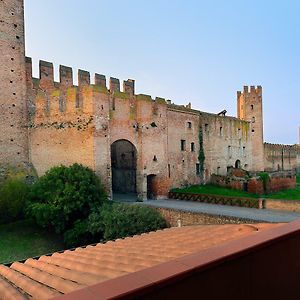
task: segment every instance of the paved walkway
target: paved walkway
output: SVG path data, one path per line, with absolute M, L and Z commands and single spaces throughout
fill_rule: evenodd
M 257 209 L 240 207 L 211 204 L 178 200 L 149 200 L 141 203 L 142 204 L 148 205 L 156 207 L 167 208 L 197 213 L 207 213 L 205 214 L 224 216 L 258 221 L 275 223 L 280 222 L 289 222 L 300 218 L 300 213 L 284 211 L 264 209 Z

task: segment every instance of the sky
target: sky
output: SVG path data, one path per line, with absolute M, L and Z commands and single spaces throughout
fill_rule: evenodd
M 38 59 L 54 62 L 57 81 L 59 64 L 72 67 L 75 74 L 79 68 L 88 71 L 125 80 L 129 78 L 136 80 L 136 92 L 169 99 L 176 104 L 186 104 L 191 101 L 193 108 L 217 114 L 225 108 L 229 115 L 236 116 L 236 92 L 243 89 L 243 85 L 263 85 L 264 138 L 266 142 L 293 144 L 298 143 L 300 120 L 300 96 L 297 92 L 300 88 L 300 1 L 296 0 L 222 0 L 126 0 L 25 0 L 26 48 L 26 55 L 33 58 L 34 76 L 38 77 Z

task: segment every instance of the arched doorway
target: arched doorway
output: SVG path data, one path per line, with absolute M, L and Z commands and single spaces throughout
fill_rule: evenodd
M 235 168 L 240 169 L 241 167 L 241 161 L 240 160 L 236 160 L 235 164 Z
M 113 192 L 122 193 L 136 193 L 136 176 L 137 156 L 137 152 L 135 146 L 130 142 L 126 140 L 116 140 L 111 146 L 111 155 L 112 177 L 112 188 Z

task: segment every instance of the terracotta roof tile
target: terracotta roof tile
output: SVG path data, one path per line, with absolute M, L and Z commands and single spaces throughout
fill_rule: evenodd
M 50 256 L 42 256 L 38 259 L 28 259 L 23 263 L 15 262 L 10 267 L 0 266 L 0 299 L 48 299 L 114 278 L 148 268 L 205 249 L 247 236 L 255 234 L 260 231 L 276 227 L 282 224 L 257 224 L 253 225 L 206 225 L 167 229 L 109 242 L 83 248 L 78 248 L 72 251 L 68 250 L 61 253 L 55 253 Z

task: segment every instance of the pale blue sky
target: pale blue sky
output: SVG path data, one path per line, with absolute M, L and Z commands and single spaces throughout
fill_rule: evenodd
M 37 76 L 38 59 L 54 62 L 57 73 L 59 63 L 70 66 L 75 69 L 81 68 L 92 73 L 96 72 L 123 80 L 129 78 L 136 79 L 136 92 L 167 98 L 178 104 L 185 104 L 191 101 L 194 108 L 216 113 L 226 108 L 230 115 L 236 115 L 236 91 L 242 89 L 243 85 L 263 85 L 265 141 L 272 142 L 293 144 L 298 142 L 298 127 L 300 123 L 300 31 L 300 1 L 256 0 L 213 0 L 209 1 L 193 0 L 72 0 L 25 0 L 26 36 L 26 54 L 32 57 L 34 62 L 34 75 Z

